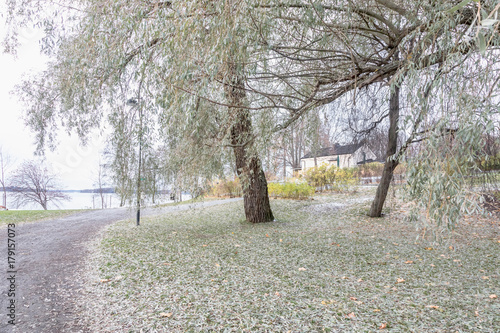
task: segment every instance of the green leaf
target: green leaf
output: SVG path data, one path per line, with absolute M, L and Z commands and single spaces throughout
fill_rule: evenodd
M 485 27 L 489 27 L 493 25 L 498 22 L 500 21 L 496 19 L 485 19 L 481 21 L 481 25 Z
M 481 33 L 478 34 L 479 44 L 479 49 L 481 54 L 484 54 L 486 50 L 486 43 L 485 36 Z
M 471 2 L 471 0 L 464 0 L 457 5 L 448 10 L 448 12 L 452 13 L 457 11 L 459 10 Z

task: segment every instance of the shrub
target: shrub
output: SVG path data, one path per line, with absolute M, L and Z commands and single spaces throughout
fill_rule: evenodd
M 373 162 L 371 163 L 367 163 L 359 166 L 359 176 L 362 177 L 378 177 L 382 175 L 384 164 L 379 162 Z
M 215 181 L 212 185 L 209 192 L 211 196 L 222 197 L 227 197 L 225 196 L 234 197 L 238 197 L 242 195 L 242 191 L 239 179 L 235 178 L 234 180 L 230 180 L 224 179 Z
M 324 163 L 318 167 L 307 169 L 304 176 L 308 184 L 323 191 L 325 189 L 336 191 L 348 191 L 354 186 L 358 184 L 357 168 L 338 168 L 335 166 Z
M 272 197 L 277 198 L 277 197 L 291 199 L 304 199 L 308 198 L 313 195 L 315 191 L 313 187 L 305 183 L 299 183 L 287 182 L 285 183 L 269 183 L 268 186 L 269 195 Z

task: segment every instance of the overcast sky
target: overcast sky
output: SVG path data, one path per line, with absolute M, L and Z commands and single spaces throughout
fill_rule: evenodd
M 17 97 L 11 93 L 16 85 L 22 81 L 23 76 L 38 72 L 44 69 L 48 58 L 40 54 L 38 40 L 43 36 L 40 32 L 30 29 L 24 29 L 21 34 L 21 40 L 22 45 L 18 52 L 17 58 L 9 54 L 0 53 L 0 145 L 5 153 L 8 153 L 17 164 L 25 160 L 34 158 L 35 146 L 35 137 L 29 128 L 24 125 L 23 116 L 23 108 Z M 46 152 L 46 160 L 58 174 L 65 189 L 77 189 L 92 188 L 99 161 L 99 155 L 104 148 L 103 139 L 96 136 L 92 139 L 87 147 L 82 147 L 76 135 L 68 136 L 64 131 L 60 131 L 58 149 L 54 152 Z M 0 28 L 0 37 L 3 42 L 5 34 L 5 28 L 2 21 Z

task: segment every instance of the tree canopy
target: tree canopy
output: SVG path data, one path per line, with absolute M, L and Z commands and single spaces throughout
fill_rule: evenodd
M 498 103 L 498 4 L 492 0 L 449 1 L 423 0 L 249 1 L 85 1 L 55 4 L 49 10 L 64 11 L 64 24 L 58 24 L 59 18 L 36 11 L 42 2 L 36 0 L 24 1 L 8 0 L 12 20 L 40 21 L 47 29 L 44 49 L 55 56 L 47 71 L 23 84 L 20 91 L 28 106 L 27 121 L 37 132 L 40 146 L 51 144 L 53 128 L 61 124 L 75 131 L 84 139 L 89 128 L 99 126 L 107 117 L 115 130 L 115 138 L 144 137 L 146 150 L 154 148 L 160 138 L 167 148 L 169 161 L 187 175 L 212 175 L 220 172 L 226 160 L 233 162 L 247 189 L 245 203 L 248 219 L 256 221 L 272 220 L 259 154 L 275 134 L 283 131 L 313 110 L 347 98 L 355 102 L 363 98 L 363 92 L 375 86 L 387 106 L 391 103 L 388 161 L 397 161 L 405 155 L 408 146 L 418 141 L 425 142 L 426 153 L 418 156 L 410 175 L 419 180 L 410 183 L 414 199 L 435 195 L 434 205 L 424 205 L 434 220 L 454 219 L 466 203 L 457 176 L 472 168 L 470 161 L 477 157 L 482 131 L 492 126 Z M 125 100 L 137 98 L 139 109 L 145 112 L 139 129 L 138 112 L 130 111 L 124 124 Z M 446 129 L 453 129 L 455 145 L 466 152 L 459 152 L 455 148 L 443 151 Z M 451 187 L 456 201 L 446 209 L 448 192 Z M 254 207 L 265 207 L 259 217 L 249 218 Z M 15 30 L 5 45 L 15 47 Z M 117 140 L 115 145 L 132 145 L 131 140 Z M 346 110 L 334 109 L 334 113 L 341 116 Z M 396 163 L 388 165 L 388 178 Z M 447 177 L 434 177 L 430 174 L 443 174 Z

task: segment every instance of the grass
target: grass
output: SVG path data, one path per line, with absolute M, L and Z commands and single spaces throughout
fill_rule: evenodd
M 87 310 L 94 331 L 113 332 L 373 332 L 381 328 L 393 332 L 500 332 L 500 302 L 493 295 L 500 295 L 500 283 L 498 223 L 475 218 L 467 218 L 460 233 L 438 245 L 426 240 L 416 241 L 417 232 L 399 217 L 401 212 L 394 209 L 384 218 L 374 220 L 366 217 L 370 201 L 363 200 L 363 192 L 353 195 L 341 194 L 320 196 L 313 201 L 272 200 L 273 212 L 280 220 L 273 223 L 252 225 L 245 222 L 241 202 L 212 207 L 206 209 L 173 213 L 161 218 L 145 219 L 140 229 L 127 221 L 110 226 L 92 258 Z
M 158 208 L 174 206 L 175 206 L 194 203 L 208 201 L 221 200 L 225 198 L 209 197 L 199 196 L 199 197 L 186 200 L 182 201 L 159 204 L 153 205 L 154 208 Z
M 70 215 L 81 210 L 10 210 L 8 211 L 0 211 L 0 225 L 3 225 L 13 223 L 32 222 L 50 219 L 54 218 L 58 218 Z

